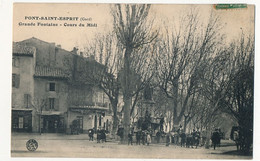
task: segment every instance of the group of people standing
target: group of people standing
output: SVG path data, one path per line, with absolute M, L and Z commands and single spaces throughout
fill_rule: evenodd
M 173 144 L 183 147 L 187 147 L 188 148 L 193 147 L 197 148 L 199 145 L 202 146 L 204 145 L 206 137 L 205 136 L 201 136 L 201 132 L 195 130 L 195 129 L 190 133 L 186 133 L 181 129 L 176 130 L 178 131 L 173 132 L 165 133 L 162 131 L 158 131 L 155 136 L 157 143 L 161 143 L 161 137 L 166 142 L 166 146 L 170 146 L 168 145 Z M 133 139 L 135 135 L 135 141 L 136 145 L 145 145 L 149 146 L 152 142 L 152 132 L 148 130 L 139 130 L 135 132 L 131 129 L 128 135 L 128 145 L 133 145 L 134 139 Z M 97 143 L 106 142 L 106 131 L 103 129 L 98 129 L 95 131 L 94 129 L 90 129 L 88 132 L 90 141 L 93 141 L 94 136 L 95 132 L 97 135 Z M 212 134 L 211 136 L 212 144 L 214 148 L 215 149 L 217 145 L 220 145 L 220 139 L 221 139 L 219 131 L 215 130 Z M 119 128 L 117 133 L 120 137 L 122 143 L 124 137 L 123 132 L 123 128 Z
M 98 129 L 96 130 L 97 138 L 97 143 L 106 142 L 106 131 L 103 129 Z M 93 129 L 89 129 L 88 133 L 89 137 L 89 141 L 93 141 L 94 140 L 94 136 L 95 130 L 93 127 Z
M 151 134 L 149 131 L 139 130 L 136 133 L 136 145 L 140 145 L 142 143 L 144 145 L 148 145 L 148 146 L 150 145 L 152 141 Z M 128 135 L 128 145 L 131 145 L 129 144 L 133 145 L 133 137 L 134 133 L 132 132 L 131 131 Z
M 193 129 L 193 130 L 190 134 L 186 134 L 182 129 L 180 129 L 175 132 L 171 132 L 166 134 L 166 146 L 169 146 L 171 142 L 172 143 L 178 145 L 180 145 L 182 147 L 187 147 L 187 148 L 195 146 L 196 148 L 198 147 L 200 143 L 201 135 L 199 131 L 195 131 L 195 129 Z

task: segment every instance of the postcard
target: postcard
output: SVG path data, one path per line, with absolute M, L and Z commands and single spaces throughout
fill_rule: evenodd
M 255 152 L 253 148 L 254 83 L 255 31 L 255 6 L 246 4 L 140 4 L 56 3 L 27 3 L 13 3 L 12 79 L 11 106 L 11 157 L 107 158 L 156 159 L 252 159 Z

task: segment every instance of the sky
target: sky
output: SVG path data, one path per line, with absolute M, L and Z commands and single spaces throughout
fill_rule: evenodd
M 84 46 L 88 42 L 95 37 L 95 34 L 101 33 L 101 34 L 112 30 L 113 24 L 113 20 L 110 14 L 110 4 L 63 4 L 59 3 L 53 4 L 42 3 L 34 4 L 15 3 L 13 7 L 13 42 L 21 41 L 33 37 L 49 42 L 55 42 L 56 45 L 61 45 L 62 48 L 70 51 L 76 46 L 80 48 Z M 240 34 L 242 30 L 246 33 L 254 33 L 254 6 L 248 6 L 248 8 L 242 9 L 218 10 L 214 9 L 212 5 L 161 5 L 157 4 L 152 6 L 150 12 L 150 16 L 154 17 L 156 26 L 162 27 L 162 21 L 168 20 L 170 24 L 179 23 L 178 18 L 189 11 L 193 7 L 198 9 L 202 24 L 206 22 L 211 12 L 221 17 L 221 22 L 224 26 L 223 33 L 227 35 L 228 40 L 232 39 Z M 41 17 L 78 17 L 78 21 L 52 20 L 33 20 L 31 19 L 36 16 Z M 57 23 L 59 26 L 38 26 L 37 22 L 44 23 Z M 79 22 L 84 24 L 89 23 L 96 24 L 96 27 L 79 27 Z M 36 26 L 29 26 L 19 25 L 19 23 L 35 23 Z M 77 26 L 64 26 L 64 23 L 73 24 L 77 24 Z M 81 21 L 82 16 L 92 21 Z

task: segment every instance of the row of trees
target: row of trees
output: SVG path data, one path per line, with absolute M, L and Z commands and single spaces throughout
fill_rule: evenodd
M 128 4 L 124 5 L 115 4 L 111 8 L 111 12 L 113 19 L 113 29 L 110 33 L 103 35 L 97 35 L 95 40 L 85 46 L 85 54 L 94 55 L 97 60 L 106 67 L 104 72 L 97 77 L 93 77 L 98 73 L 93 74 L 92 78 L 97 84 L 108 96 L 111 102 L 113 109 L 113 132 L 115 132 L 118 124 L 117 111 L 120 89 L 122 91 L 124 104 L 123 112 L 125 117 L 123 119 L 125 139 L 127 139 L 127 135 L 130 127 L 130 118 L 140 98 L 140 93 L 147 84 L 151 84 L 154 88 L 159 89 L 154 93 L 154 97 L 162 98 L 157 100 L 156 104 L 171 113 L 174 125 L 179 125 L 182 119 L 185 118 L 184 130 L 190 121 L 199 122 L 202 127 L 207 129 L 207 143 L 209 143 L 210 131 L 213 123 L 220 114 L 224 112 L 234 117 L 243 129 L 245 137 L 249 143 L 247 134 L 253 127 L 253 101 L 254 55 L 254 36 L 244 34 L 242 30 L 241 34 L 230 43 L 226 43 L 225 36 L 222 31 L 223 27 L 220 22 L 220 18 L 211 13 L 207 21 L 202 21 L 198 9 L 193 8 L 178 21 L 179 27 L 170 22 L 164 22 L 164 26 L 159 29 L 155 28 L 154 21 L 149 14 L 151 5 Z

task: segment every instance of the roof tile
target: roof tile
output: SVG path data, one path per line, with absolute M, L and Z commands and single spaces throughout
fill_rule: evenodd
M 13 54 L 24 55 L 33 56 L 34 52 L 35 54 L 36 49 L 33 47 L 22 45 L 19 44 L 14 42 L 13 45 Z
M 36 66 L 35 69 L 35 76 L 38 77 L 48 77 L 63 78 L 68 78 L 68 74 L 66 74 L 63 70 L 55 68 L 48 67 L 44 66 Z

